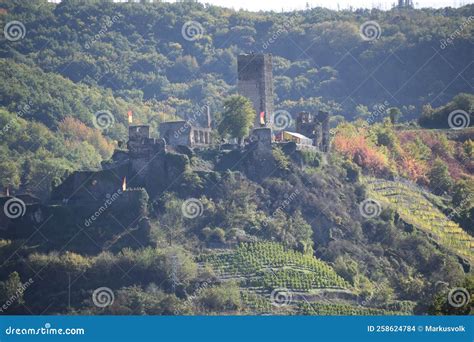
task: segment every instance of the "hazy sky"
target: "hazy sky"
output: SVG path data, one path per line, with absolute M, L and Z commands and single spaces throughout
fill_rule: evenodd
M 338 9 L 338 3 L 340 9 L 345 9 L 351 6 L 354 8 L 369 8 L 376 7 L 382 9 L 390 9 L 393 3 L 398 2 L 398 0 L 199 0 L 199 2 L 212 4 L 237 9 L 241 8 L 253 11 L 264 10 L 270 10 L 279 11 L 283 10 L 305 9 L 307 2 L 310 7 L 324 7 L 334 9 Z M 457 7 L 474 2 L 474 0 L 412 0 L 416 8 L 427 7 L 432 7 L 436 8 L 443 7 Z M 167 2 L 175 2 L 171 0 Z

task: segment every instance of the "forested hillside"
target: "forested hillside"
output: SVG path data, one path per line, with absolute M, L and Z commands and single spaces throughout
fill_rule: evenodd
M 22 40 L 3 40 L 0 48 L 2 85 L 0 91 L 0 104 L 5 110 L 2 121 L 14 123 L 19 118 L 43 124 L 54 133 L 59 130 L 59 125 L 65 117 L 72 117 L 91 127 L 94 114 L 104 110 L 113 114 L 114 124 L 102 133 L 113 140 L 125 140 L 126 112 L 133 109 L 136 121 L 155 125 L 165 118 L 175 115 L 185 117 L 207 102 L 217 118 L 222 108 L 222 98 L 236 91 L 236 54 L 251 51 L 274 54 L 274 80 L 277 107 L 294 115 L 301 110 L 328 110 L 345 118 L 366 117 L 377 111 L 377 105 L 400 108 L 405 120 L 418 118 L 422 105 L 441 106 L 461 92 L 470 92 L 474 74 L 471 60 L 473 49 L 472 25 L 467 25 L 474 11 L 473 5 L 458 9 L 370 11 L 366 10 L 336 12 L 320 8 L 292 13 L 254 13 L 192 3 L 114 4 L 110 2 L 63 1 L 58 5 L 40 1 L 7 1 L 2 4 L 1 22 L 19 21 L 26 27 Z M 81 151 L 64 153 L 35 140 L 29 158 L 55 161 L 54 172 L 59 176 L 71 169 L 66 161 L 76 161 L 76 168 L 97 167 L 100 158 L 107 157 L 107 151 L 77 134 L 84 147 Z M 22 158 L 15 158 L 16 164 L 1 167 L 8 176 L 2 180 L 2 186 L 27 187 L 20 179 L 45 174 L 42 170 L 26 170 Z M 2 160 L 11 160 L 19 148 L 16 135 L 10 134 L 9 140 L 3 142 Z M 380 26 L 375 39 L 367 41 L 360 33 L 361 25 L 370 19 Z M 452 43 L 445 46 L 440 42 L 455 32 L 459 32 Z M 195 22 L 187 34 L 183 34 L 184 24 L 189 21 Z M 75 133 L 55 138 L 68 142 Z
M 358 104 L 369 106 L 387 101 L 413 117 L 418 113 L 409 107 L 430 103 L 434 107 L 445 103 L 461 92 L 469 92 L 473 81 L 472 50 L 472 24 L 473 6 L 466 6 L 459 9 L 370 11 L 364 10 L 336 12 L 320 8 L 292 13 L 253 13 L 191 3 L 167 4 L 115 4 L 105 2 L 62 1 L 58 6 L 41 1 L 24 2 L 10 1 L 2 4 L 5 10 L 1 21 L 20 20 L 25 26 L 27 33 L 22 41 L 2 43 L 1 56 L 13 58 L 18 62 L 39 66 L 43 71 L 57 73 L 73 81 L 111 89 L 115 95 L 130 99 L 155 100 L 166 104 L 173 98 L 181 100 L 180 114 L 184 114 L 191 104 L 205 100 L 217 105 L 219 96 L 233 90 L 236 82 L 236 53 L 250 51 L 272 53 L 275 57 L 274 75 L 278 102 L 288 110 L 303 105 L 321 106 L 321 101 L 341 110 L 349 118 L 355 114 L 354 109 Z M 360 26 L 367 21 L 375 21 L 380 28 L 375 39 L 369 41 L 360 35 Z M 183 25 L 189 21 L 195 21 L 198 35 L 188 37 L 182 34 Z M 454 32 L 458 33 L 450 44 L 442 43 Z

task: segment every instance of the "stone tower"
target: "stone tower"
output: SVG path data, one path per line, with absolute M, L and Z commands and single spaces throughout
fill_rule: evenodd
M 327 112 L 321 111 L 320 110 L 316 116 L 316 120 L 319 122 L 321 129 L 320 128 L 321 136 L 320 145 L 319 147 L 322 152 L 329 152 L 330 138 L 329 122 L 330 114 Z
M 272 56 L 269 54 L 252 54 L 238 55 L 238 93 L 243 96 L 251 100 L 255 113 L 254 128 L 265 126 L 269 124 L 273 113 L 273 87 L 272 64 Z M 265 125 L 261 125 L 261 114 L 263 111 L 264 115 Z

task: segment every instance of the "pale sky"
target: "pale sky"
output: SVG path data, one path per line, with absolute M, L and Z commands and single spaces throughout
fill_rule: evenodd
M 251 11 L 272 11 L 280 12 L 281 10 L 288 11 L 305 9 L 307 4 L 311 7 L 323 7 L 335 10 L 341 9 L 348 9 L 351 5 L 354 9 L 361 8 L 377 8 L 383 10 L 388 10 L 392 7 L 394 3 L 398 3 L 398 0 L 198 0 L 198 2 L 236 9 L 236 10 L 243 9 Z M 413 0 L 414 8 L 434 7 L 432 8 L 449 7 L 458 7 L 474 3 L 474 0 Z M 60 3 L 62 0 L 47 0 L 50 2 Z M 111 0 L 115 2 L 128 2 L 128 0 Z M 163 0 L 166 2 L 178 2 L 175 0 Z M 133 0 L 138 2 L 141 0 Z M 155 0 L 147 0 L 152 2 Z
M 337 10 L 339 5 L 339 9 L 348 9 L 351 5 L 354 9 L 359 8 L 379 8 L 385 10 L 390 9 L 394 3 L 398 2 L 398 0 L 198 0 L 202 3 L 209 3 L 215 5 L 237 9 L 246 9 L 251 11 L 266 10 L 273 10 L 278 12 L 284 9 L 284 11 L 305 9 L 307 3 L 312 7 L 323 7 Z M 449 7 L 457 7 L 473 3 L 473 0 L 413 0 L 415 8 L 434 7 L 432 8 Z M 172 0 L 166 2 L 176 2 Z
M 398 2 L 398 0 L 198 0 L 198 2 L 236 9 L 236 10 L 243 9 L 251 11 L 257 11 L 261 10 L 268 11 L 272 10 L 278 12 L 282 11 L 301 10 L 306 8 L 308 3 L 310 8 L 317 7 L 323 7 L 335 10 L 344 9 L 348 9 L 351 5 L 354 9 L 361 8 L 377 8 L 383 10 L 388 10 L 392 8 L 393 4 Z M 451 7 L 459 7 L 465 5 L 474 3 L 474 0 L 413 0 L 414 8 L 423 8 L 430 7 L 434 8 Z M 111 0 L 115 2 L 127 2 L 130 0 Z M 62 0 L 47 0 L 50 2 L 58 3 Z M 178 2 L 175 0 L 162 0 L 165 2 Z M 146 0 L 150 2 L 154 2 L 154 0 Z M 132 0 L 138 2 L 141 0 Z

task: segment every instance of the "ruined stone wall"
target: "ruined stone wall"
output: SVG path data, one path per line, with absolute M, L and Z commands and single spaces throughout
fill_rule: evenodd
M 143 139 L 146 139 L 150 137 L 150 126 L 148 125 L 137 125 L 133 126 L 129 126 L 129 140 L 132 141 L 139 141 Z
M 178 121 L 174 122 L 165 122 L 160 124 L 159 132 L 161 137 L 165 140 L 167 145 L 175 147 L 180 146 L 185 146 L 189 147 L 198 146 L 203 146 L 208 145 L 212 143 L 211 138 L 211 128 L 200 127 L 196 127 L 192 126 L 189 122 L 185 121 Z
M 316 114 L 304 112 L 299 113 L 296 122 L 296 131 L 301 134 L 313 139 L 313 145 L 317 147 L 320 151 L 324 152 L 328 152 L 330 143 L 329 120 L 330 115 L 326 112 L 320 111 Z
M 97 171 L 77 171 L 72 174 L 61 184 L 57 187 L 53 189 L 51 199 L 55 201 L 67 203 L 70 202 L 86 202 L 95 201 L 105 197 L 108 194 L 112 194 L 122 187 L 123 178 L 128 175 L 127 167 L 123 167 L 119 168 Z
M 182 145 L 185 146 L 191 146 L 191 133 L 192 127 L 187 121 L 181 120 L 183 121 L 164 122 L 159 125 L 159 131 L 160 137 L 164 139 L 167 145 L 174 146 Z
M 257 142 L 263 147 L 265 147 L 271 149 L 272 139 L 272 132 L 271 128 L 264 127 L 262 128 L 257 128 L 252 131 L 251 139 L 253 142 Z
M 61 249 L 65 246 L 71 251 L 96 254 L 104 250 L 111 250 L 118 251 L 125 247 L 134 248 L 140 248 L 149 244 L 148 204 L 148 195 L 145 189 L 129 189 L 125 191 L 119 190 L 100 200 L 83 202 L 71 202 L 66 205 L 50 205 L 38 204 L 26 205 L 23 216 L 16 218 L 8 218 L 0 211 L 0 239 L 27 239 L 33 245 L 37 245 L 44 249 Z M 41 234 L 37 234 L 37 228 L 41 228 Z

